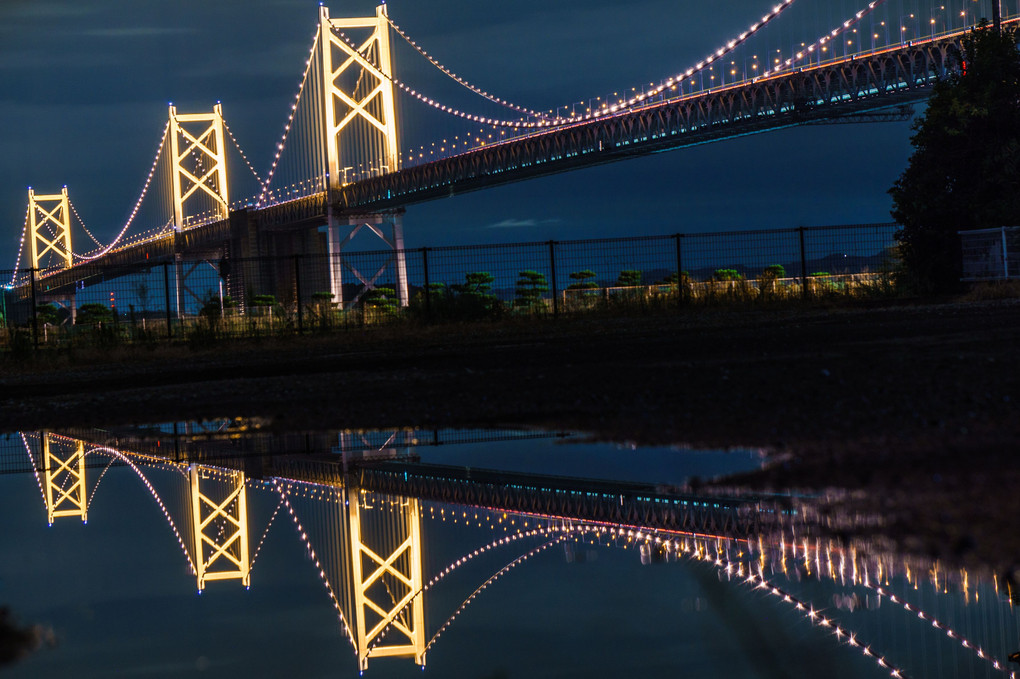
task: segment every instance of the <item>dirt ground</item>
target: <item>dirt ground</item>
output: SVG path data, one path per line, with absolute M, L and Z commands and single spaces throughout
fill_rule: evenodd
M 1019 565 L 1020 443 L 1020 300 L 890 305 L 881 308 L 706 311 L 650 316 L 364 330 L 335 335 L 224 345 L 197 352 L 186 347 L 119 350 L 113 354 L 58 356 L 0 363 L 0 431 L 76 425 L 93 426 L 244 415 L 269 417 L 279 429 L 371 428 L 391 426 L 526 426 L 581 430 L 599 439 L 721 447 L 767 447 L 779 461 L 767 471 L 738 481 L 756 487 L 862 490 L 864 510 L 879 511 L 889 520 L 884 530 L 912 551 L 1009 570 Z

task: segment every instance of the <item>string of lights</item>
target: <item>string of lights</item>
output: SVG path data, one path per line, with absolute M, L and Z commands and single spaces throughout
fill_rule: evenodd
M 707 551 L 700 546 L 692 552 L 688 544 L 677 541 L 666 541 L 666 544 L 676 548 L 678 552 L 693 560 L 705 561 L 714 565 L 731 577 L 736 576 L 739 581 L 755 589 L 776 597 L 780 600 L 793 606 L 797 611 L 802 612 L 813 625 L 826 628 L 832 631 L 838 641 L 847 643 L 852 647 L 859 649 L 863 655 L 872 659 L 882 668 L 890 671 L 891 676 L 898 679 L 904 679 L 903 670 L 892 665 L 884 656 L 877 654 L 857 639 L 857 635 L 842 627 L 832 619 L 817 612 L 814 607 L 766 579 L 760 564 L 756 574 L 747 563 L 746 575 L 744 562 L 735 562 L 721 555 L 717 544 L 716 557 L 709 556 Z
M 498 547 L 508 545 L 521 539 L 547 534 L 547 530 L 555 530 L 555 528 L 541 527 L 530 531 L 520 531 L 515 534 L 502 537 L 472 551 L 457 559 L 433 577 L 417 591 L 413 592 L 403 607 L 394 611 L 383 621 L 385 625 L 370 648 L 373 648 L 380 643 L 393 624 L 396 619 L 416 597 L 430 590 L 452 572 L 476 558 Z
M 103 452 L 113 455 L 122 460 L 131 468 L 142 481 L 156 502 L 162 512 L 175 536 L 193 574 L 198 573 L 195 563 L 167 507 L 157 491 L 142 471 L 130 458 L 114 448 L 103 446 L 95 446 L 88 452 Z
M 441 103 L 418 92 L 396 78 L 391 78 L 392 82 L 413 97 L 440 111 L 468 120 L 496 127 L 523 128 L 537 128 L 557 126 L 594 118 L 632 107 L 675 87 L 677 83 L 702 71 L 713 63 L 731 53 L 783 13 L 796 0 L 784 0 L 777 5 L 758 22 L 753 24 L 736 38 L 729 41 L 692 67 L 664 81 L 657 86 L 614 104 L 604 103 L 603 107 L 595 112 L 587 112 L 582 116 L 558 117 L 551 120 L 544 117 L 538 121 L 512 121 L 495 119 L 464 112 Z M 338 33 L 353 48 L 354 44 L 344 33 Z
M 865 9 L 857 12 L 852 19 L 842 22 L 840 26 L 833 29 L 810 45 L 797 52 L 791 57 L 771 69 L 772 73 L 777 73 L 786 68 L 791 68 L 793 64 L 814 53 L 817 49 L 821 48 L 833 39 L 851 29 L 859 23 L 876 8 L 887 0 L 872 0 Z M 764 74 L 768 74 L 770 69 L 765 69 Z
M 298 533 L 305 543 L 308 555 L 318 569 L 318 573 L 338 615 L 342 629 L 357 654 L 357 644 L 353 632 L 348 623 L 337 596 L 314 549 L 302 524 L 298 518 L 283 486 L 279 480 L 274 480 L 276 489 L 285 505 Z
M 398 79 L 390 75 L 382 74 L 385 78 L 405 92 L 426 104 L 445 113 L 468 120 L 497 127 L 509 127 L 518 128 L 539 127 L 544 121 L 535 122 L 519 121 L 511 121 L 489 118 L 461 111 L 455 108 L 447 106 L 418 92 Z M 343 32 L 337 31 L 336 35 L 342 39 L 352 49 L 357 51 L 357 46 L 352 39 Z
M 891 602 L 900 606 L 907 612 L 916 613 L 918 618 L 931 623 L 932 627 L 944 632 L 948 638 L 953 640 L 965 649 L 972 651 L 977 657 L 989 663 L 995 670 L 1005 670 L 999 660 L 986 653 L 981 646 L 977 646 L 956 631 L 946 623 L 903 600 L 879 586 L 873 588 L 876 593 L 887 598 Z
M 455 620 L 478 595 L 488 587 L 493 584 L 504 575 L 527 560 L 553 546 L 562 542 L 572 536 L 568 531 L 538 546 L 519 556 L 504 566 L 475 589 L 443 624 L 426 644 L 425 648 L 426 652 L 452 624 Z
M 298 89 L 291 106 L 281 139 L 277 144 L 277 148 L 270 169 L 262 186 L 262 190 L 258 200 L 255 205 L 256 208 L 261 207 L 270 191 L 271 184 L 276 172 L 292 126 L 294 118 L 306 84 L 316 50 L 320 42 L 320 32 L 317 26 L 309 54 L 305 64 L 305 68 Z
M 250 570 L 254 569 L 254 566 L 270 530 L 280 510 L 284 503 L 282 497 L 273 512 L 262 535 L 251 560 L 250 566 Z
M 678 73 L 645 92 L 640 93 L 618 104 L 610 105 L 606 102 L 599 113 L 584 115 L 584 119 L 596 117 L 605 113 L 614 113 L 623 108 L 629 108 L 672 88 L 683 80 L 701 72 L 718 60 L 723 58 L 745 43 L 752 37 L 773 21 L 795 2 L 792 0 L 784 0 L 779 4 L 773 7 L 771 11 L 762 17 L 760 21 L 753 24 L 736 38 L 731 40 L 682 73 Z
M 1004 670 L 1000 661 L 986 652 L 981 646 L 975 644 L 942 620 L 882 587 L 883 577 L 887 588 L 890 568 L 879 568 L 878 584 L 871 583 L 867 561 L 858 569 L 856 553 L 852 553 L 850 560 L 850 583 L 872 591 L 909 612 L 915 614 L 920 619 L 931 623 L 933 627 L 944 632 L 948 638 L 960 644 L 963 648 L 971 651 L 979 658 L 991 664 L 994 669 Z M 834 581 L 838 580 L 846 586 L 846 560 L 844 551 L 839 552 L 838 565 L 834 564 L 832 557 L 832 543 L 827 543 L 824 550 L 828 576 Z M 817 540 L 814 549 L 814 578 L 821 580 L 823 572 L 821 565 L 821 546 Z M 801 553 L 806 565 L 811 564 L 807 540 L 803 540 Z M 916 585 L 917 580 L 908 564 L 904 569 L 904 575 L 908 583 Z M 931 570 L 933 587 L 937 593 L 939 589 L 938 570 L 937 566 Z M 786 546 L 785 540 L 781 540 L 780 549 L 784 558 Z M 790 546 L 796 559 L 796 540 Z M 966 582 L 966 571 L 963 578 Z
M 77 218 L 78 222 L 82 229 L 99 248 L 103 248 L 103 245 L 88 229 L 85 225 L 83 220 L 72 202 L 68 199 L 68 203 L 74 216 Z
M 29 203 L 26 208 L 25 218 L 21 237 L 17 253 L 16 261 L 9 286 L 14 286 L 20 267 L 20 263 L 26 237 L 28 232 L 28 228 L 31 206 Z
M 44 489 L 42 480 L 39 475 L 39 466 L 36 462 L 32 453 L 31 448 L 27 440 L 25 433 L 21 431 L 20 435 L 24 445 L 25 450 L 29 458 L 33 471 L 42 499 L 44 508 L 47 506 L 46 494 Z
M 92 502 L 104 477 L 111 467 L 116 458 L 110 456 L 104 468 L 97 478 L 94 486 L 86 504 L 86 510 L 91 508 Z
M 435 67 L 450 78 L 472 92 L 492 102 L 532 117 L 545 119 L 545 115 L 536 111 L 512 103 L 482 90 L 463 79 L 432 57 L 403 31 L 387 14 L 386 18 L 390 25 L 406 42 Z
M 263 186 L 263 182 L 242 148 L 235 137 L 227 124 L 226 120 L 221 118 L 224 130 L 225 130 L 252 174 L 260 186 L 261 188 Z
M 156 152 L 154 160 L 144 184 L 141 194 L 135 204 L 125 225 L 111 243 L 94 254 L 80 256 L 82 260 L 89 261 L 97 258 L 110 251 L 120 240 L 131 226 L 146 195 L 149 188 L 168 136 L 169 128 L 169 120 L 164 128 L 163 133 Z

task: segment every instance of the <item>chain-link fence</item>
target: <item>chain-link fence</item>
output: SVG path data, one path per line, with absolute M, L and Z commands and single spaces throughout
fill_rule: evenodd
M 0 349 L 17 350 L 79 342 L 105 344 L 319 332 L 402 320 L 433 321 L 544 315 L 572 315 L 637 306 L 671 308 L 723 300 L 750 301 L 837 293 L 846 294 L 887 279 L 895 264 L 894 224 L 846 226 L 468 246 L 456 246 L 277 257 L 207 259 L 180 255 L 175 259 L 114 266 L 87 264 L 64 270 L 27 270 L 0 272 L 11 284 L 4 287 L 0 308 Z

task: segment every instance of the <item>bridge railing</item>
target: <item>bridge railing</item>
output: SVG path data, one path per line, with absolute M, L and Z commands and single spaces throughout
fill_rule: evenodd
M 4 289 L 0 306 L 0 352 L 85 342 L 103 346 L 185 340 L 198 344 L 216 338 L 323 332 L 383 323 L 566 315 L 623 311 L 634 308 L 671 310 L 702 304 L 735 302 L 749 303 L 832 294 L 848 295 L 884 284 L 895 267 L 895 223 L 709 233 L 681 233 L 623 238 L 525 242 L 493 245 L 426 247 L 398 251 L 347 251 L 329 256 L 323 241 L 320 253 L 276 257 L 238 258 L 181 254 L 140 264 L 110 266 L 92 265 L 63 272 L 59 278 L 33 276 L 29 269 L 18 274 L 29 283 Z

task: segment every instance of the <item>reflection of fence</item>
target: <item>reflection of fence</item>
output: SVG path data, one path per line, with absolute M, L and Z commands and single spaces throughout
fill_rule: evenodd
M 999 228 L 965 231 L 960 232 L 963 257 L 963 268 L 962 281 L 1004 280 L 1020 278 L 1020 227 L 1003 227 Z
M 796 295 L 841 288 L 868 274 L 889 271 L 894 263 L 894 223 L 773 230 L 470 246 L 426 247 L 403 251 L 409 296 L 401 300 L 392 250 L 250 258 L 209 258 L 181 256 L 132 265 L 109 266 L 85 265 L 58 272 L 25 270 L 5 274 L 19 283 L 2 291 L 0 347 L 66 343 L 84 337 L 103 342 L 164 340 L 204 333 L 219 336 L 249 336 L 329 330 L 410 316 L 424 320 L 447 317 L 579 313 L 598 308 L 597 304 L 575 302 L 595 298 L 622 300 L 674 297 L 677 301 L 739 289 Z

